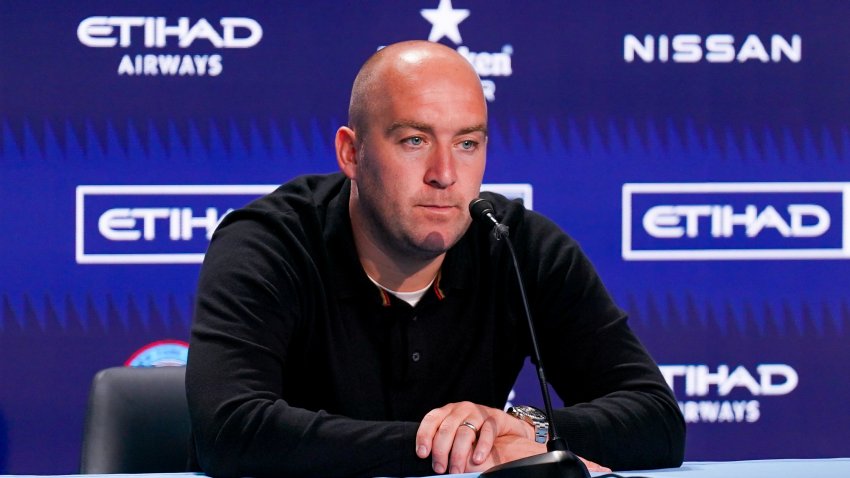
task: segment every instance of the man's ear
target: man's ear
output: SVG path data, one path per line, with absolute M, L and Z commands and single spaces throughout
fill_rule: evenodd
M 356 133 L 350 128 L 346 126 L 342 126 L 338 130 L 335 137 L 335 145 L 337 161 L 340 169 L 349 179 L 356 179 L 357 159 L 358 159 L 357 148 L 357 142 Z

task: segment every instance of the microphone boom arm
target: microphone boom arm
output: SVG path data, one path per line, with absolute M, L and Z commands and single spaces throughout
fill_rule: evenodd
M 497 465 L 481 474 L 481 478 L 590 478 L 589 472 L 580 458 L 569 450 L 566 440 L 558 435 L 554 421 L 554 414 L 532 317 L 520 270 L 513 245 L 509 237 L 509 228 L 498 221 L 495 217 L 492 205 L 486 199 L 478 198 L 470 203 L 469 210 L 473 219 L 493 226 L 492 235 L 497 240 L 505 239 L 516 275 L 532 345 L 532 352 L 537 364 L 537 373 L 540 383 L 549 426 L 549 440 L 547 444 L 547 453 L 527 457 Z

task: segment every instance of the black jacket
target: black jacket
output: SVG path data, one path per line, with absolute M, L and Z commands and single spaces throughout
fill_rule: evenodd
M 465 400 L 501 409 L 531 349 L 512 266 L 502 242 L 492 241 L 486 228 L 473 225 L 447 255 L 437 280 L 415 308 L 382 291 L 367 278 L 356 255 L 348 212 L 350 184 L 341 174 L 301 177 L 226 217 L 212 239 L 200 276 L 187 371 L 187 388 L 197 455 L 202 470 L 213 476 L 404 476 L 433 474 L 430 461 L 417 458 L 413 442 L 419 421 L 430 409 Z M 657 367 L 628 326 L 624 312 L 615 305 L 580 247 L 550 220 L 500 196 L 484 193 L 511 231 L 539 335 L 549 381 L 567 406 L 556 411 L 555 424 L 576 454 L 618 470 L 678 466 L 683 459 L 684 425 L 678 406 Z

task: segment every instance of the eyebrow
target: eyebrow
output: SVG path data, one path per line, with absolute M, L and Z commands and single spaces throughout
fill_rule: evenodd
M 429 134 L 433 134 L 433 128 L 431 125 L 411 120 L 400 120 L 392 123 L 385 131 L 386 135 L 390 135 L 395 131 L 402 128 L 409 128 L 425 132 Z M 480 132 L 487 136 L 488 132 L 486 124 L 482 123 L 464 128 L 456 132 L 456 135 L 461 135 Z

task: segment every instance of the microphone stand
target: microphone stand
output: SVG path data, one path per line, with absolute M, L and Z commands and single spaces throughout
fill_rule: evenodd
M 496 240 L 505 239 L 516 274 L 532 344 L 533 355 L 537 363 L 537 373 L 540 383 L 549 425 L 550 440 L 546 443 L 548 452 L 500 464 L 479 475 L 484 478 L 591 478 L 585 465 L 569 448 L 565 439 L 559 436 L 555 427 L 553 410 L 533 322 L 516 255 L 511 241 L 508 236 L 509 228 L 496 220 L 492 213 L 492 206 L 480 211 L 478 217 L 486 217 L 494 224 L 493 235 Z M 480 199 L 474 201 L 470 206 L 471 211 L 476 202 L 486 202 Z

